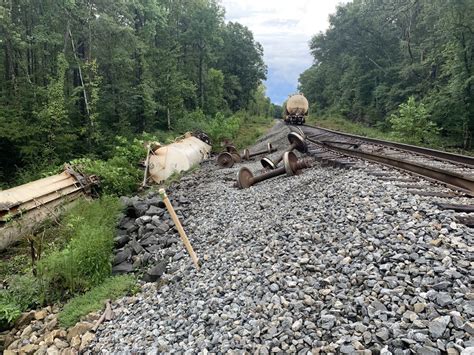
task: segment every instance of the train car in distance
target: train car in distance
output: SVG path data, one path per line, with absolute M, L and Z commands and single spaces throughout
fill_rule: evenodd
M 286 124 L 301 124 L 305 123 L 305 119 L 308 114 L 309 104 L 307 100 L 303 94 L 299 93 L 300 94 L 291 95 L 285 103 L 284 114 L 285 115 L 284 120 Z

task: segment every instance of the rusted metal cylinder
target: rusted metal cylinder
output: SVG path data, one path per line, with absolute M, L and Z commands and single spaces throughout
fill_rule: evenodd
M 149 160 L 148 171 L 151 179 L 157 183 L 161 183 L 174 173 L 189 170 L 191 167 L 200 163 L 207 158 L 212 148 L 212 146 L 198 138 L 187 133 L 184 138 L 177 141 L 169 145 L 161 146 L 150 155 Z
M 267 154 L 267 153 L 270 154 L 276 151 L 277 151 L 277 149 L 273 147 L 271 143 L 267 143 L 267 149 L 263 151 L 260 151 L 252 153 L 247 149 L 244 150 L 242 155 L 244 160 L 250 160 L 250 158 L 260 155 Z
M 312 166 L 308 160 L 298 160 L 297 156 L 292 152 L 285 152 L 283 156 L 284 166 L 276 169 L 271 170 L 263 174 L 256 176 L 246 167 L 241 168 L 237 176 L 237 186 L 242 189 L 247 188 L 259 182 L 270 179 L 277 176 L 285 174 L 285 173 L 290 176 L 297 174 L 299 170 Z
M 226 146 L 226 152 L 220 153 L 218 156 L 216 161 L 219 166 L 223 168 L 228 168 L 232 167 L 236 163 L 240 163 L 243 159 L 248 160 L 252 157 L 268 153 L 272 153 L 278 150 L 273 147 L 271 143 L 268 143 L 266 151 L 261 151 L 252 153 L 246 148 L 241 156 L 235 147 L 230 145 Z
M 284 154 L 280 156 L 277 160 L 273 161 L 266 157 L 261 159 L 261 163 L 264 168 L 269 170 L 276 169 L 278 165 L 283 159 L 286 152 L 290 152 L 295 149 L 303 153 L 307 151 L 307 145 L 304 137 L 299 134 L 295 132 L 290 132 L 288 135 L 288 139 L 291 144 Z

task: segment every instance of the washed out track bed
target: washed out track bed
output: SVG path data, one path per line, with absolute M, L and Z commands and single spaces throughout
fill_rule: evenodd
M 160 255 L 168 263 L 166 271 L 158 283 L 146 283 L 139 294 L 121 299 L 112 305 L 118 317 L 99 328 L 96 339 L 90 349 L 94 352 L 114 352 L 247 353 L 311 353 L 412 354 L 466 353 L 474 348 L 473 331 L 474 310 L 472 229 L 457 220 L 469 213 L 440 209 L 439 204 L 468 204 L 470 199 L 463 194 L 372 162 L 347 158 L 346 168 L 319 163 L 295 176 L 274 178 L 240 191 L 234 185 L 241 163 L 229 169 L 220 169 L 211 161 L 204 163 L 200 170 L 184 178 L 169 191 L 169 195 L 182 194 L 190 202 L 183 207 L 185 228 L 196 252 L 204 264 L 198 272 L 177 242 Z M 278 124 L 252 149 L 261 150 L 270 141 L 279 151 L 270 157 L 275 159 L 287 145 L 288 127 Z M 438 196 L 411 193 L 412 185 L 438 192 Z M 244 163 L 251 171 L 258 173 L 262 168 L 257 160 Z

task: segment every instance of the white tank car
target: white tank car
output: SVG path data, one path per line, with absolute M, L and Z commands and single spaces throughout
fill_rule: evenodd
M 303 94 L 297 94 L 290 96 L 285 105 L 285 122 L 288 124 L 303 124 L 308 113 L 309 104 L 307 100 Z

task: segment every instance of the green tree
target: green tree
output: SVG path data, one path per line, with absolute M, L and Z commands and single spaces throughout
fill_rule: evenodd
M 382 1 L 355 0 L 338 8 L 336 13 L 330 17 L 330 27 L 326 32 L 315 35 L 311 40 L 310 49 L 314 58 L 314 65 L 300 75 L 300 88 L 319 114 L 340 114 L 354 121 L 359 121 L 371 125 L 390 127 L 386 119 L 413 95 L 425 106 L 431 118 L 441 129 L 440 134 L 466 149 L 471 146 L 471 133 L 474 128 L 474 95 L 472 91 L 474 40 L 474 2 L 467 0 L 416 0 Z
M 19 172 L 41 170 L 44 166 L 86 156 L 105 159 L 114 154 L 113 146 L 116 134 L 130 138 L 142 132 L 175 128 L 200 109 L 204 114 L 204 121 L 215 123 L 218 111 L 228 116 L 241 109 L 247 108 L 265 75 L 262 49 L 248 29 L 236 23 L 224 24 L 224 10 L 217 0 L 146 0 L 124 1 L 95 0 L 54 1 L 4 0 L 0 3 L 0 171 L 1 185 L 14 180 Z
M 226 111 L 226 103 L 224 99 L 224 74 L 219 70 L 212 68 L 208 70 L 207 79 L 207 85 L 205 105 L 207 113 L 213 116 L 219 111 Z
M 427 143 L 435 139 L 439 131 L 435 123 L 431 122 L 429 118 L 430 116 L 423 103 L 417 104 L 413 96 L 408 99 L 407 103 L 400 104 L 398 115 L 392 114 L 389 121 L 392 126 L 393 132 L 394 135 L 414 144 Z
M 58 72 L 56 76 L 50 80 L 50 82 L 46 89 L 46 99 L 37 114 L 40 127 L 40 134 L 46 137 L 45 145 L 40 151 L 44 158 L 54 161 L 57 156 L 54 149 L 59 148 L 60 143 L 66 143 L 61 139 L 67 132 L 69 127 L 68 120 L 68 113 L 66 107 L 64 93 L 65 75 L 68 68 L 68 62 L 63 54 L 59 54 L 57 60 Z M 30 148 L 27 144 L 24 149 Z M 33 154 L 33 152 L 28 153 Z
M 263 49 L 261 45 L 254 40 L 252 32 L 246 27 L 238 23 L 230 22 L 225 26 L 223 33 L 224 42 L 219 61 L 218 66 L 225 75 L 225 91 L 224 96 L 230 108 L 235 111 L 245 108 L 250 101 L 254 91 L 258 88 L 258 86 L 266 77 L 266 67 L 263 61 Z

